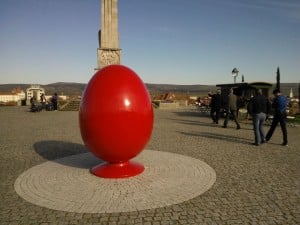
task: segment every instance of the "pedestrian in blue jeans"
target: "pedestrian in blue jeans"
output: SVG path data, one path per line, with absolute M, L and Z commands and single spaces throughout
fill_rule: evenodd
M 253 144 L 257 146 L 258 146 L 266 141 L 265 135 L 263 127 L 265 121 L 268 114 L 270 110 L 270 104 L 268 100 L 264 95 L 263 97 L 262 90 L 258 89 L 255 96 L 251 99 L 247 107 L 248 109 L 248 113 L 253 116 L 252 117 L 253 127 L 254 132 L 255 140 Z
M 271 138 L 277 126 L 279 122 L 281 127 L 283 138 L 282 146 L 288 146 L 287 131 L 286 125 L 287 113 L 286 114 L 287 99 L 286 97 L 282 95 L 279 89 L 274 89 L 273 93 L 275 97 L 272 106 L 274 109 L 274 114 L 271 126 L 266 136 L 266 141 L 269 141 Z

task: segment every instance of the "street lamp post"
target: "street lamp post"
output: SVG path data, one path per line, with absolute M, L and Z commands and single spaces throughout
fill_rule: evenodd
M 234 68 L 232 71 L 232 75 L 234 79 L 234 83 L 236 83 L 236 77 L 237 77 L 239 72 L 237 68 Z

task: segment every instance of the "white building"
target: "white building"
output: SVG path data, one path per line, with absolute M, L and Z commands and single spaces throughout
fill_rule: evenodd
M 15 88 L 10 92 L 4 93 L 0 93 L 0 104 L 4 104 L 5 105 L 10 103 L 14 103 L 18 105 L 21 105 L 21 101 L 26 99 L 26 95 L 24 91 L 19 88 Z
M 10 92 L 0 93 L 0 105 L 9 105 L 7 104 L 16 105 L 30 105 L 30 98 L 34 98 L 38 101 L 40 101 L 40 97 L 43 93 L 45 96 L 47 101 L 51 101 L 52 95 L 45 95 L 45 89 L 40 86 L 41 85 L 34 84 L 27 88 L 25 92 L 19 88 L 15 88 Z M 67 96 L 63 95 L 58 95 L 59 99 L 63 100 L 67 100 Z
M 32 97 L 39 101 L 40 99 L 40 97 L 43 93 L 45 96 L 45 89 L 41 87 L 40 86 L 40 85 L 35 84 L 33 85 L 32 85 L 28 88 L 26 90 L 26 95 L 27 105 L 30 101 L 30 100 Z

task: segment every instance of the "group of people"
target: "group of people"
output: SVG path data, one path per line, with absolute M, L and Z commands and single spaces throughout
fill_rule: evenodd
M 253 127 L 254 133 L 254 145 L 258 146 L 270 140 L 279 122 L 280 124 L 283 136 L 283 141 L 281 145 L 288 146 L 287 131 L 286 125 L 287 113 L 286 115 L 287 98 L 281 94 L 280 90 L 277 88 L 273 90 L 274 99 L 272 105 L 268 99 L 264 96 L 261 89 L 257 89 L 255 96 L 253 96 L 247 106 L 248 113 L 252 116 Z M 228 97 L 225 108 L 225 117 L 223 125 L 223 128 L 227 128 L 229 117 L 233 117 L 232 118 L 236 125 L 236 129 L 240 129 L 241 127 L 237 119 L 237 96 L 233 93 L 233 89 L 231 87 Z M 221 93 L 219 89 L 216 94 L 208 93 L 211 98 L 211 102 L 210 106 L 211 108 L 210 115 L 214 123 L 218 124 L 220 116 L 221 104 Z M 271 110 L 271 106 L 274 110 L 272 123 L 270 128 L 266 135 L 265 134 L 263 126 L 265 121 Z
M 266 135 L 265 134 L 263 129 L 263 125 L 266 118 L 269 113 L 271 108 L 270 103 L 266 97 L 262 95 L 260 88 L 257 92 L 257 95 L 252 98 L 248 105 L 248 112 L 252 115 L 253 119 L 253 125 L 255 140 L 254 144 L 258 146 L 259 145 L 270 140 L 279 122 L 282 130 L 283 139 L 282 146 L 288 146 L 287 131 L 286 123 L 287 117 L 286 109 L 287 103 L 287 99 L 280 91 L 277 87 L 273 92 L 274 98 L 272 105 L 274 111 L 272 123 L 270 128 Z
M 237 96 L 233 93 L 233 89 L 230 89 L 230 90 L 227 101 L 225 102 L 227 103 L 225 109 L 225 117 L 224 121 L 223 128 L 227 128 L 228 121 L 230 116 L 232 117 L 232 118 L 235 122 L 237 127 L 235 128 L 239 129 L 241 128 L 236 116 L 237 114 Z M 219 124 L 220 112 L 222 106 L 221 101 L 221 93 L 219 89 L 216 94 L 213 94 L 209 93 L 209 95 L 211 98 L 210 108 L 211 107 L 210 115 L 214 123 Z
M 57 93 L 53 93 L 55 94 L 53 95 L 50 102 L 47 101 L 45 95 L 43 94 L 41 94 L 39 102 L 35 97 L 32 97 L 30 100 L 31 107 L 30 108 L 30 110 L 33 112 L 38 112 L 44 110 L 53 111 L 51 110 L 57 111 L 58 107 L 58 98 Z

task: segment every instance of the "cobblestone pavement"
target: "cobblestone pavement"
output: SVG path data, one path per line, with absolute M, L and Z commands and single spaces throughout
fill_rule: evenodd
M 103 161 L 99 160 L 90 153 L 86 153 L 78 154 L 46 162 L 33 167 L 19 176 L 14 185 L 16 192 L 27 201 L 40 206 L 56 210 L 63 211 L 81 213 L 109 213 L 139 211 L 158 208 L 173 205 L 187 201 L 202 194 L 211 188 L 216 180 L 216 176 L 215 171 L 201 160 L 179 154 L 150 150 L 144 150 L 132 161 L 144 164 L 145 170 L 140 175 L 124 179 L 108 179 L 97 177 L 90 173 L 89 169 Z
M 0 191 L 1 195 L 0 208 L 0 224 L 48 225 L 53 224 L 71 225 L 76 224 L 106 224 L 110 225 L 133 224 L 153 225 L 182 224 L 267 224 L 300 224 L 300 127 L 288 128 L 289 147 L 280 146 L 282 140 L 279 126 L 269 143 L 257 147 L 252 145 L 253 139 L 252 125 L 248 123 L 241 123 L 242 129 L 236 130 L 233 123 L 229 121 L 229 126 L 226 130 L 219 125 L 213 124 L 209 118 L 201 116 L 198 112 L 187 109 L 167 110 L 155 110 L 155 121 L 153 134 L 146 149 L 180 154 L 202 160 L 214 169 L 217 177 L 213 187 L 203 194 L 185 202 L 165 207 L 138 211 L 118 213 L 75 213 L 53 210 L 28 203 L 17 195 L 14 189 L 14 184 L 19 175 L 32 167 L 48 161 L 63 157 L 87 152 L 82 142 L 78 125 L 78 112 L 47 112 L 33 113 L 27 112 L 26 107 L 0 107 L 1 128 L 0 133 Z

